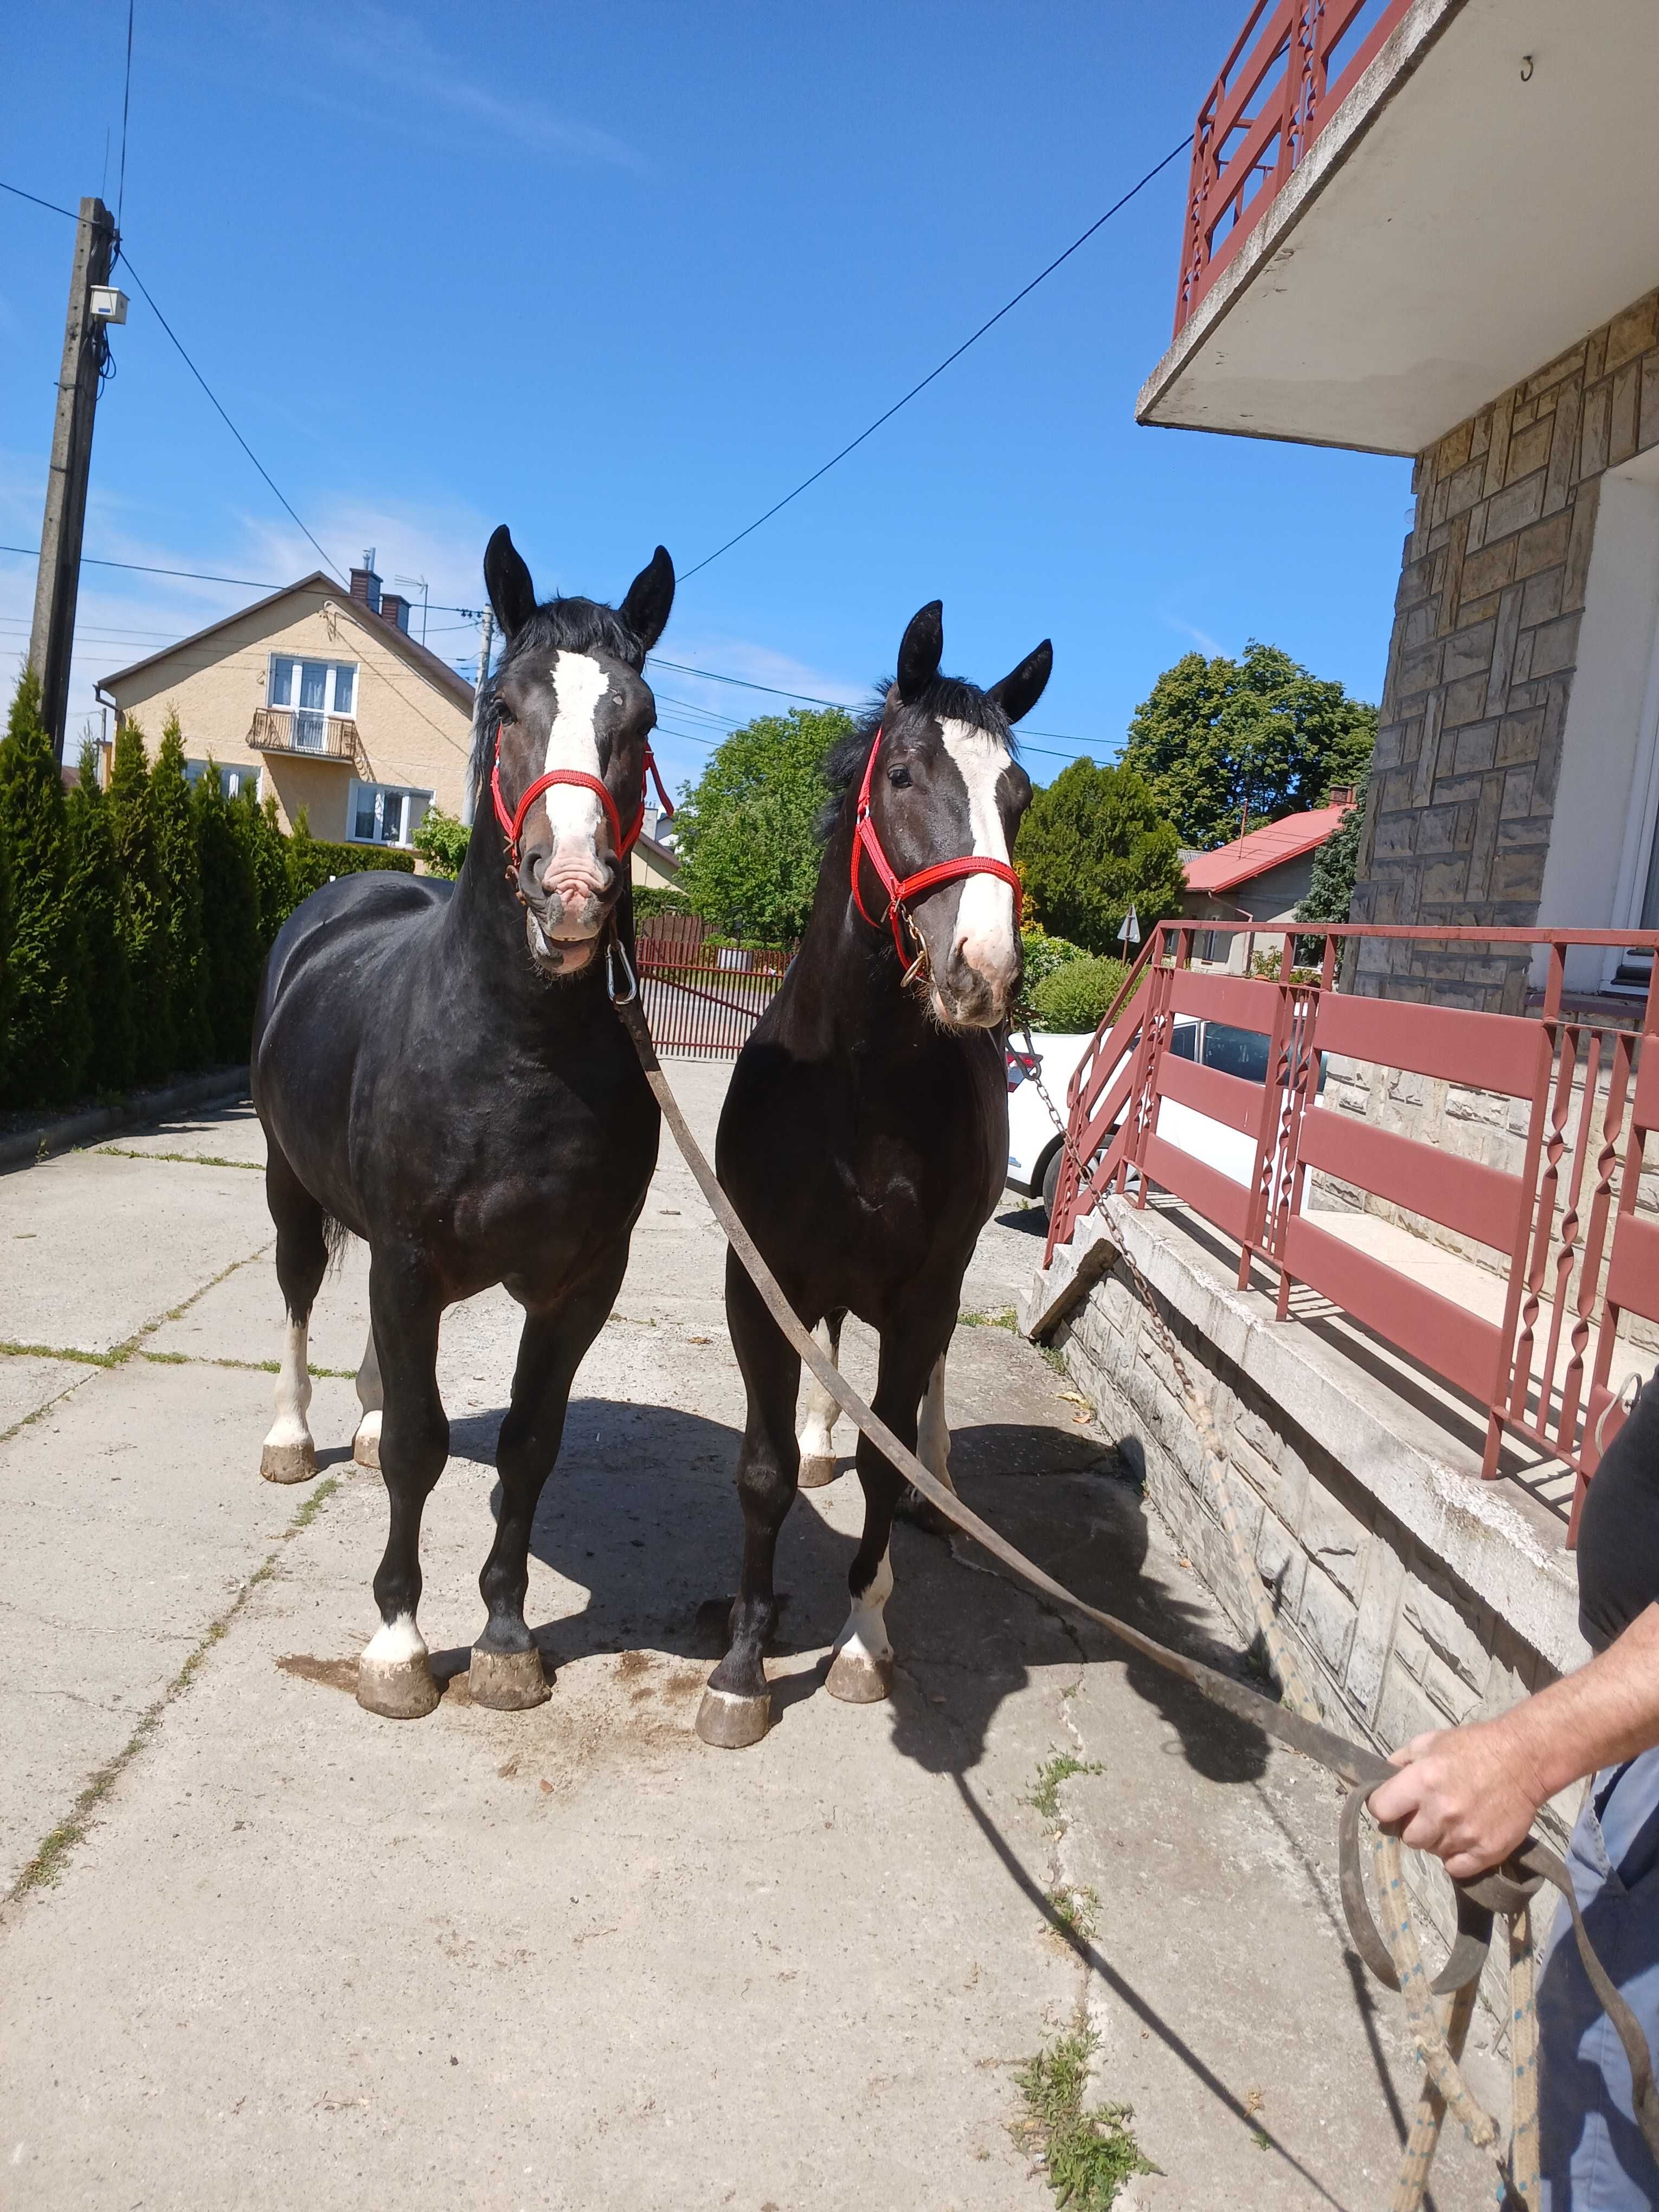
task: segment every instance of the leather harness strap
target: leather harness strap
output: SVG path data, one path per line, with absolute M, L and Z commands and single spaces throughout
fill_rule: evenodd
M 871 797 L 874 772 L 884 732 L 879 727 L 872 744 L 857 801 L 850 872 L 852 896 L 861 917 L 874 927 L 880 922 L 865 906 L 860 882 L 861 857 L 866 858 L 884 887 L 888 903 L 884 919 L 890 923 L 896 951 L 908 979 L 926 956 L 921 948 L 913 961 L 907 952 L 900 928 L 901 918 L 917 933 L 908 911 L 908 902 L 947 882 L 975 874 L 990 874 L 1007 883 L 1015 893 L 1017 918 L 1023 891 L 1019 877 L 1011 864 L 988 856 L 968 854 L 934 863 L 901 879 L 888 860 L 871 816 Z

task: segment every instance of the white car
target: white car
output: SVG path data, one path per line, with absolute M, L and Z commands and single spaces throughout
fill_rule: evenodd
M 1075 1069 L 1092 1041 L 1092 1034 L 1033 1033 L 1030 1040 L 1037 1065 L 1033 1068 L 1025 1051 L 1024 1036 L 1011 1036 L 1006 1052 L 1010 1097 L 1007 1186 L 1026 1196 L 1040 1196 L 1045 1211 L 1051 1210 L 1061 1167 L 1061 1139 L 1030 1076 L 1037 1073 L 1061 1115 L 1066 1112 L 1066 1090 Z M 1158 1106 L 1158 1133 L 1237 1182 L 1249 1184 L 1254 1170 L 1255 1146 L 1253 1139 L 1165 1097 Z M 1249 1082 L 1266 1080 L 1270 1042 L 1267 1034 L 1176 1014 L 1170 1050 Z

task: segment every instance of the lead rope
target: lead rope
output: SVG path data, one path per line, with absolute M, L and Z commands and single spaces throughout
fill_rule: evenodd
M 901 1476 L 995 1559 L 1039 1593 L 1093 1623 L 1163 1670 L 1183 1680 L 1210 1701 L 1349 1783 L 1351 1794 L 1344 1816 L 1343 1902 L 1357 1949 L 1387 1983 L 1398 1972 L 1370 1918 L 1346 1840 L 1364 1797 L 1396 1771 L 1381 1755 L 1206 1665 L 1186 1657 L 1079 1597 L 1040 1568 L 945 1486 L 860 1396 L 802 1325 L 688 1126 L 658 1061 L 629 957 L 615 933 L 614 922 L 605 955 L 611 1001 L 688 1168 L 781 1334 L 836 1402 Z M 1635 2115 L 1649 2147 L 1659 2158 L 1659 2106 L 1649 2051 L 1635 2017 L 1595 1954 L 1564 1863 L 1542 1840 L 1530 1836 L 1508 1862 L 1522 1881 L 1497 1869 L 1458 1886 L 1461 1929 L 1465 1903 L 1514 1914 L 1541 1881 L 1549 1881 L 1566 1899 L 1582 1963 L 1622 2043 L 1631 2070 Z M 1473 1986 L 1486 1948 L 1462 1932 L 1437 1981 L 1461 1991 Z
M 1384 1904 L 1383 1937 L 1426 2072 L 1389 2212 L 1420 2212 L 1445 2112 L 1449 2108 L 1477 2149 L 1494 2148 L 1499 2128 L 1469 2091 L 1458 2066 L 1478 1993 L 1479 1971 L 1446 1996 L 1444 2021 L 1439 2018 L 1413 1922 L 1399 1838 L 1378 1831 L 1374 1838 L 1378 1883 Z M 1212 1398 L 1194 1386 L 1153 1293 L 1125 1239 L 1117 1247 L 1131 1276 L 1158 1341 L 1174 1372 L 1204 1454 L 1204 1474 L 1286 1705 L 1316 1717 L 1320 1713 L 1237 1522 Z M 1530 1905 L 1525 1899 L 1506 1917 L 1510 1973 L 1512 2104 L 1511 2142 L 1507 2160 L 1499 2154 L 1498 2203 L 1520 2201 L 1528 2212 L 1536 2212 L 1540 2198 L 1536 2024 Z M 1081 1190 L 1091 1176 L 1045 1085 L 1029 1028 L 1022 1030 L 1031 1080 L 1058 1131 Z

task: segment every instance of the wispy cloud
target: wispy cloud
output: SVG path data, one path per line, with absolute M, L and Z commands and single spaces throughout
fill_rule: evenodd
M 1212 658 L 1223 656 L 1225 651 L 1224 646 L 1203 630 L 1183 619 L 1164 612 L 1162 617 L 1167 626 L 1194 644 L 1203 652 Z
M 329 32 L 326 43 L 335 60 L 404 99 L 422 102 L 492 137 L 547 156 L 641 171 L 647 166 L 640 152 L 606 131 L 562 117 L 538 100 L 500 91 L 472 77 L 455 58 L 437 48 L 410 19 L 368 5 Z

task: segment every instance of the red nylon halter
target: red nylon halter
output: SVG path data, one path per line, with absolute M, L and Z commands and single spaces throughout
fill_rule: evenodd
M 500 730 L 499 724 L 490 786 L 496 817 L 507 840 L 509 875 L 516 882 L 520 862 L 520 844 L 524 823 L 532 805 L 543 793 L 555 785 L 573 785 L 590 790 L 601 802 L 618 860 L 626 859 L 642 832 L 647 777 L 655 785 L 662 812 L 672 819 L 675 810 L 665 789 L 648 740 L 644 749 L 639 807 L 624 838 L 616 803 L 602 780 L 584 771 L 562 768 L 544 774 L 530 783 L 512 815 L 508 813 L 500 787 Z
M 933 864 L 901 879 L 888 861 L 870 816 L 871 788 L 884 731 L 877 729 L 858 797 L 851 864 L 851 891 L 860 916 L 873 927 L 880 926 L 865 907 L 860 887 L 860 857 L 866 856 L 888 894 L 887 920 L 891 927 L 895 945 L 908 981 L 925 957 L 925 948 L 919 949 L 915 960 L 908 959 L 900 929 L 901 915 L 920 939 L 908 912 L 908 902 L 949 881 L 981 873 L 993 875 L 1007 883 L 1015 893 L 1017 919 L 1023 897 L 1023 887 L 1016 870 L 1009 864 L 990 857 L 968 854 Z

